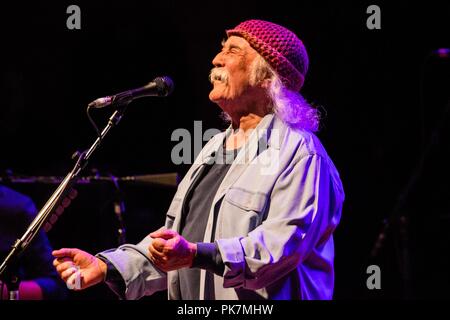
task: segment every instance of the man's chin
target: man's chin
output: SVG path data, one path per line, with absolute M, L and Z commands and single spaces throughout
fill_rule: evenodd
M 214 93 L 214 90 L 210 92 L 209 97 L 210 101 L 212 102 L 220 105 L 220 102 L 224 100 L 218 95 Z

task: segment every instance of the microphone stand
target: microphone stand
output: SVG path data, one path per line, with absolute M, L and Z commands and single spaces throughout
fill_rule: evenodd
M 15 268 L 20 257 L 41 229 L 47 223 L 51 223 L 50 219 L 55 209 L 61 204 L 64 199 L 70 192 L 72 187 L 76 182 L 80 173 L 86 166 L 90 158 L 94 152 L 99 146 L 109 131 L 119 123 L 126 109 L 127 104 L 116 105 L 117 108 L 110 118 L 106 126 L 89 149 L 82 152 L 75 152 L 72 158 L 78 158 L 72 170 L 67 175 L 31 223 L 21 238 L 17 239 L 12 246 L 11 250 L 0 266 L 0 279 L 7 285 L 10 299 L 15 300 L 19 300 L 19 283 Z

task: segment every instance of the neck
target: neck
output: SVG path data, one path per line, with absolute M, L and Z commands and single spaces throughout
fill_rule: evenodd
M 220 107 L 231 117 L 233 129 L 245 132 L 255 128 L 265 115 L 267 115 L 270 111 L 270 103 L 271 101 L 268 95 L 267 90 L 261 87 L 253 87 L 250 94 L 244 96 L 239 98 L 226 101 L 219 103 Z
M 240 117 L 237 122 L 233 120 L 232 126 L 233 131 L 227 139 L 226 144 L 226 149 L 237 149 L 243 146 L 253 129 L 255 129 L 260 122 L 264 116 L 260 116 L 253 113 L 248 114 Z
M 262 119 L 264 115 L 258 115 L 253 113 L 249 113 L 249 114 L 241 116 L 236 120 L 234 118 L 232 121 L 232 127 L 234 131 L 238 131 L 242 133 L 245 133 L 257 127 L 257 126 Z

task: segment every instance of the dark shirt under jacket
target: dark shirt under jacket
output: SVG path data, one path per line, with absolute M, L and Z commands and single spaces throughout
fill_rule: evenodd
M 180 289 L 183 300 L 195 300 L 199 299 L 200 272 L 200 267 L 206 268 L 207 286 L 213 286 L 213 273 L 222 273 L 224 266 L 217 248 L 214 243 L 203 243 L 206 226 L 214 198 L 219 187 L 237 154 L 238 150 L 226 150 L 223 147 L 218 150 L 217 154 L 212 163 L 204 165 L 201 170 L 185 200 L 182 219 L 180 225 L 180 233 L 187 241 L 197 243 L 197 256 L 194 260 L 192 268 L 179 269 Z M 204 297 L 207 299 L 214 299 L 214 297 Z M 215 229 L 215 218 L 214 220 L 213 229 Z

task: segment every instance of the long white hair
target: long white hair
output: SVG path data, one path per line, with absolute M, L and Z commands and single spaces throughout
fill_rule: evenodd
M 271 111 L 275 113 L 281 120 L 291 127 L 315 132 L 319 130 L 320 116 L 318 109 L 309 104 L 300 93 L 292 91 L 285 86 L 278 75 L 264 59 L 258 55 L 255 59 L 251 68 L 250 83 L 254 85 L 266 79 L 270 81 L 268 92 L 271 102 Z

